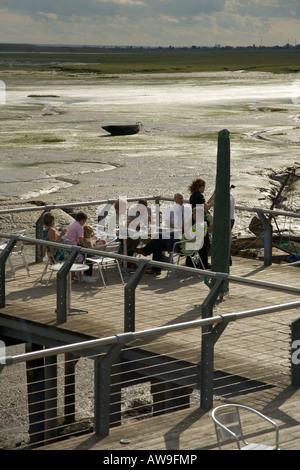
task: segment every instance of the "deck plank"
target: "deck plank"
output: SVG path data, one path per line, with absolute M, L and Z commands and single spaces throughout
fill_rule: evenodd
M 286 311 L 237 321 L 229 325 L 216 345 L 215 354 L 215 369 L 265 382 L 274 386 L 268 389 L 256 390 L 252 393 L 236 395 L 228 400 L 256 407 L 278 422 L 280 426 L 280 448 L 285 449 L 300 449 L 300 413 L 297 406 L 300 390 L 290 385 L 289 368 L 289 324 L 300 316 L 299 308 Z M 111 429 L 110 435 L 102 440 L 93 435 L 85 435 L 45 446 L 50 449 L 120 449 L 124 450 L 153 449 L 217 449 L 213 425 L 208 413 L 196 407 L 124 425 Z M 201 305 L 209 291 L 202 278 L 185 274 L 164 272 L 160 278 L 145 274 L 136 292 L 136 330 L 143 330 L 201 318 Z M 122 333 L 124 328 L 124 289 L 117 274 L 109 271 L 107 288 L 103 287 L 100 279 L 96 284 L 72 283 L 72 307 L 87 308 L 89 313 L 69 315 L 66 322 L 58 327 L 90 338 L 100 338 Z M 36 282 L 43 269 L 43 264 L 30 264 L 31 277 L 27 276 L 23 267 L 17 267 L 16 280 L 12 280 L 7 271 L 6 294 L 6 306 L 0 310 L 0 325 L 1 313 L 51 326 L 56 326 L 56 284 L 55 276 L 48 286 Z M 300 300 L 295 294 L 230 283 L 229 295 L 214 308 L 214 315 L 220 315 L 236 312 Z M 260 261 L 233 257 L 232 275 L 300 288 L 299 266 L 289 267 L 283 265 L 273 265 L 265 268 Z M 158 354 L 172 353 L 173 357 L 196 363 L 200 361 L 201 330 L 190 330 L 186 332 L 179 332 L 150 343 L 146 348 Z M 125 446 L 119 442 L 123 438 L 128 438 L 131 442 Z M 216 404 L 220 403 L 216 389 Z M 130 274 L 125 276 L 125 281 L 129 280 Z

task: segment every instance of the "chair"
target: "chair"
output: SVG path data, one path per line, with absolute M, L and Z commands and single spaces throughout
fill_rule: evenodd
M 113 266 L 117 267 L 122 283 L 124 285 L 124 280 L 122 274 L 119 260 L 109 257 L 109 253 L 117 253 L 119 250 L 120 242 L 113 242 L 115 241 L 103 245 L 103 250 L 107 254 L 98 257 L 86 258 L 86 261 L 90 261 L 98 266 L 98 273 L 97 280 L 100 274 L 104 287 L 106 287 L 106 281 L 105 283 L 103 268 L 106 268 L 110 266 Z
M 199 268 L 200 265 L 204 270 L 205 268 L 203 262 L 199 254 L 199 250 L 203 247 L 204 243 L 204 238 L 206 233 L 207 227 L 206 223 L 196 223 L 192 228 L 190 234 L 191 238 L 187 239 L 183 234 L 182 240 L 174 243 L 173 248 L 171 253 L 170 251 L 170 263 L 174 263 L 174 259 L 177 255 L 177 263 L 178 265 L 181 257 L 190 258 L 191 261 L 194 268 Z
M 210 415 L 214 422 L 219 449 L 220 451 L 223 445 L 232 441 L 234 441 L 238 450 L 279 450 L 279 434 L 278 425 L 263 414 L 252 408 L 243 405 L 233 404 L 219 406 L 210 411 Z M 249 419 L 249 413 L 255 414 L 259 418 L 267 422 L 271 427 L 272 434 L 274 431 L 274 445 L 260 443 L 246 442 L 241 417 L 246 418 L 245 411 Z M 257 422 L 251 433 L 257 434 Z M 240 413 L 241 409 L 243 413 Z
M 49 246 L 39 245 L 40 248 L 41 246 L 40 254 L 43 259 L 46 254 L 47 258 L 46 263 L 43 272 L 41 276 L 36 282 L 37 283 L 41 282 L 47 271 L 50 266 L 55 264 L 56 262 L 54 256 L 53 250 Z M 50 275 L 47 281 L 46 280 L 46 285 L 47 287 L 49 283 L 54 272 L 50 270 Z
M 24 252 L 24 241 L 22 240 L 17 240 L 8 258 L 8 262 L 10 266 L 13 278 L 14 280 L 15 278 L 15 270 L 12 261 L 13 258 L 17 256 L 21 257 L 24 265 L 27 271 L 28 276 L 30 276 L 29 266 L 28 265 Z M 26 230 L 19 230 L 21 231 L 12 232 L 13 235 L 21 236 L 25 236 L 26 234 Z M 4 247 L 8 244 L 6 244 L 2 246 Z

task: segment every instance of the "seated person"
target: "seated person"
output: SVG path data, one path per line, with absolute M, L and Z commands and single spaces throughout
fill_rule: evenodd
M 130 224 L 135 220 L 137 220 L 137 225 L 133 224 L 137 231 L 144 230 L 142 229 L 148 230 L 148 224 L 151 223 L 151 210 L 148 206 L 148 203 L 146 199 L 139 199 L 137 204 L 134 206 L 129 208 L 127 220 L 129 225 Z
M 164 214 L 163 227 L 170 227 L 171 231 L 170 232 L 171 237 L 179 239 L 185 230 L 189 230 L 192 225 L 192 210 L 190 205 L 184 205 L 184 198 L 182 193 L 176 193 L 174 196 L 174 204 L 167 207 Z
M 162 261 L 164 251 L 172 251 L 175 242 L 179 242 L 185 230 L 190 230 L 192 223 L 192 211 L 190 205 L 184 205 L 184 196 L 180 193 L 176 193 L 174 196 L 174 204 L 168 207 L 165 211 L 163 229 L 159 231 L 157 238 L 153 238 L 147 245 L 140 249 L 136 248 L 136 252 L 145 256 L 152 254 L 152 259 L 156 261 Z M 145 272 L 157 275 L 161 274 L 161 269 L 157 267 L 155 267 Z
M 54 215 L 49 212 L 45 212 L 43 216 L 43 222 L 44 228 L 42 234 L 42 239 L 45 240 L 57 243 L 61 243 L 63 238 L 67 234 L 67 229 L 64 229 L 59 235 L 55 227 L 55 219 Z M 55 261 L 59 262 L 65 260 L 68 255 L 68 251 L 61 249 L 57 249 L 53 247 L 49 247 L 50 252 L 53 257 Z M 42 257 L 45 255 L 45 251 L 41 253 Z
M 147 239 L 149 235 L 149 224 L 151 221 L 151 210 L 148 206 L 147 199 L 140 199 L 136 205 L 128 209 L 127 224 L 128 229 L 127 248 L 127 253 L 129 256 L 133 256 L 142 238 Z
M 65 243 L 72 245 L 81 246 L 86 248 L 87 244 L 84 238 L 84 230 L 83 228 L 87 220 L 87 213 L 80 211 L 75 215 L 75 220 L 68 227 L 68 232 L 67 237 Z M 93 267 L 93 263 L 88 261 L 89 269 L 85 273 L 85 275 L 81 278 L 85 282 L 96 282 L 96 279 L 92 277 Z M 80 253 L 77 258 L 76 261 L 80 263 L 84 262 L 85 256 Z
M 83 228 L 84 230 L 84 237 L 85 243 L 87 248 L 90 248 L 100 250 L 105 250 L 106 240 L 104 239 L 99 239 L 95 234 L 93 227 L 87 224 L 85 224 Z
M 71 245 L 78 245 L 85 246 L 84 237 L 83 227 L 87 220 L 87 214 L 81 211 L 80 211 L 75 215 L 75 219 L 68 227 L 68 234 L 66 238 L 66 243 L 70 244 Z

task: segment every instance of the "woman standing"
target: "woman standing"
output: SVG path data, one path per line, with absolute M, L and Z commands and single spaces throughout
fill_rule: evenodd
M 208 255 L 210 248 L 210 244 L 209 233 L 211 230 L 209 218 L 208 213 L 214 203 L 214 192 L 207 202 L 205 201 L 204 192 L 206 183 L 203 179 L 197 178 L 190 184 L 188 188 L 191 194 L 189 201 L 192 207 L 193 215 L 193 219 L 192 224 L 196 223 L 196 210 L 198 205 L 203 205 L 204 211 L 204 219 L 207 223 L 208 230 L 205 236 L 204 243 L 203 247 L 199 250 L 199 254 L 206 269 L 210 268 L 208 261 Z

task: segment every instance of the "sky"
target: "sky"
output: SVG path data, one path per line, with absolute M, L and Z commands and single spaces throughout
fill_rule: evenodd
M 82 45 L 157 46 L 168 47 L 213 46 L 217 44 L 224 46 L 276 46 L 300 44 L 300 0 L 227 0 L 0 0 L 0 43 L 59 44 Z

